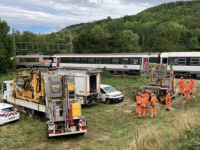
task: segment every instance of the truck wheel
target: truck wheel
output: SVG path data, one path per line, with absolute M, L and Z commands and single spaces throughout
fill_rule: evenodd
M 27 111 L 28 115 L 30 118 L 34 118 L 35 112 L 34 110 L 28 109 Z

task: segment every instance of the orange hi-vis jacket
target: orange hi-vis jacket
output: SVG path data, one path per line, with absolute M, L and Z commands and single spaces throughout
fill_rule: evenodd
M 186 85 L 186 91 L 189 92 L 190 92 L 190 84 L 188 82 Z
M 140 105 L 141 107 L 145 107 L 148 106 L 148 100 L 146 98 L 142 98 L 141 101 Z
M 151 105 L 154 106 L 155 106 L 155 105 L 158 101 L 158 100 L 155 96 L 151 98 Z
M 143 94 L 145 98 L 149 99 L 150 95 L 149 97 L 149 93 L 145 93 Z
M 190 80 L 190 84 L 193 88 L 194 84 L 194 80 Z
M 136 96 L 136 103 L 139 104 L 140 104 L 141 96 Z
M 182 78 L 179 82 L 180 87 L 184 87 L 184 80 Z
M 170 103 L 171 101 L 171 94 L 169 93 L 167 93 L 166 98 L 166 103 Z

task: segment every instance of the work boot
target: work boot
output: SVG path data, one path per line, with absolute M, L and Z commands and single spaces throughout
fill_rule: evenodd
M 179 93 L 179 95 L 180 97 L 181 93 Z

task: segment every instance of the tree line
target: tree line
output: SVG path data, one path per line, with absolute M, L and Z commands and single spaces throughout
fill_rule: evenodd
M 88 23 L 83 23 L 67 27 L 58 32 L 47 34 L 38 34 L 28 31 L 21 32 L 17 31 L 14 33 L 15 37 L 15 49 L 16 55 L 21 54 L 28 54 L 32 53 L 43 54 L 48 54 L 50 55 L 58 53 L 125 53 L 148 52 L 195 51 L 200 51 L 200 0 L 194 0 L 192 1 L 183 1 L 164 4 L 150 8 L 136 15 L 130 16 L 125 16 L 117 19 L 113 19 L 109 16 L 105 19 Z M 6 21 L 0 20 L 0 73 L 13 66 L 13 61 L 12 59 L 14 55 L 13 46 L 13 37 L 10 33 L 10 28 Z

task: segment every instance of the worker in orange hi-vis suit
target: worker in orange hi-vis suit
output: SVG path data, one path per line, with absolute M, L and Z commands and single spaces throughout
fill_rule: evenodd
M 141 98 L 141 94 L 143 93 L 139 92 L 136 97 L 136 106 L 137 104 L 136 109 L 136 114 L 140 113 L 139 112 L 140 106 L 140 101 L 142 97 Z
M 186 99 L 186 96 L 189 101 L 190 99 L 190 84 L 188 80 L 186 83 L 184 95 Z
M 180 94 L 184 94 L 184 80 L 182 76 L 181 79 L 179 82 L 179 93 L 180 91 L 179 95 L 180 97 Z
M 169 111 L 170 110 L 171 96 L 170 92 L 168 91 L 166 91 L 166 111 Z
M 145 98 L 149 101 L 150 95 L 149 96 L 149 91 L 150 90 L 146 89 L 144 94 L 143 94 Z
M 156 116 L 156 104 L 158 101 L 158 99 L 154 96 L 156 95 L 152 94 L 151 103 L 151 118 L 155 118 Z
M 141 114 L 143 113 L 143 118 L 145 118 L 146 113 L 147 109 L 146 109 L 148 105 L 148 101 L 142 94 L 142 98 L 140 102 L 140 109 L 138 114 L 138 118 L 141 118 Z
M 194 85 L 194 80 L 192 78 L 190 81 L 190 93 L 192 96 Z

